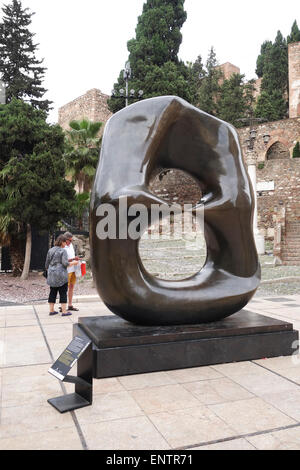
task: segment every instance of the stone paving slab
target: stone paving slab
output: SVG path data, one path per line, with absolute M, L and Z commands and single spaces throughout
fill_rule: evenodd
M 65 449 L 140 450 L 168 450 L 173 449 L 196 450 L 210 450 L 300 449 L 300 359 L 299 355 L 178 370 L 94 380 L 94 400 L 92 406 L 64 414 L 59 413 L 47 403 L 47 399 L 74 391 L 72 384 L 62 384 L 47 372 L 49 367 L 65 348 L 72 338 L 72 328 L 78 317 L 111 314 L 98 298 L 83 296 L 78 304 L 80 311 L 67 318 L 48 316 L 48 305 L 0 306 L 0 449 L 53 450 Z M 247 306 L 248 310 L 293 322 L 295 328 L 300 328 L 300 295 L 284 296 L 280 301 L 273 295 L 268 298 L 255 297 Z

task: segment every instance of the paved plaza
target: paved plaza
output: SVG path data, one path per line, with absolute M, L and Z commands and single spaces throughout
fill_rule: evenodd
M 72 338 L 72 326 L 79 316 L 107 315 L 111 314 L 97 297 L 77 298 L 80 311 L 71 317 L 48 316 L 48 305 L 0 306 L 0 449 L 47 449 L 159 450 L 182 449 L 186 450 L 225 449 L 300 449 L 300 356 L 283 357 L 155 373 L 94 380 L 94 398 L 92 406 L 64 414 L 59 413 L 46 402 L 50 398 L 73 392 L 73 384 L 62 384 L 47 372 L 49 367 L 67 346 Z M 293 322 L 295 329 L 300 329 L 300 295 L 282 297 L 254 298 L 246 309 L 285 321 Z

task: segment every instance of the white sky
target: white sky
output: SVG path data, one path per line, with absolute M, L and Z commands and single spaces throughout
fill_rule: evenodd
M 48 68 L 44 84 L 48 91 L 47 98 L 54 102 L 54 109 L 51 113 L 50 120 L 56 123 L 58 108 L 93 88 L 98 88 L 103 92 L 109 94 L 128 57 L 127 41 L 135 36 L 137 17 L 141 14 L 144 0 L 22 0 L 23 7 L 28 7 L 36 13 L 31 26 L 31 31 L 36 33 L 35 43 L 39 43 L 39 56 L 45 58 L 44 65 Z M 185 7 L 188 17 L 182 29 L 183 40 L 178 56 L 185 61 L 194 61 L 200 53 L 205 64 L 210 46 L 214 46 L 219 63 L 230 62 L 239 67 L 247 79 L 255 78 L 255 67 L 261 44 L 266 40 L 274 40 L 279 29 L 285 38 L 290 32 L 295 18 L 300 28 L 299 0 L 252 0 L 247 2 L 239 0 L 185 0 Z M 0 8 L 11 0 L 0 0 Z

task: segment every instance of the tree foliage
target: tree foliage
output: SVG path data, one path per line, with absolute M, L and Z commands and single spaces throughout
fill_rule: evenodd
M 287 98 L 288 82 L 288 59 L 287 42 L 283 37 L 279 30 L 273 44 L 267 41 L 263 44 L 257 63 L 257 72 L 258 76 L 262 77 L 261 93 L 258 99 L 255 114 L 259 117 L 263 118 L 269 121 L 279 120 L 285 118 L 287 114 L 288 104 Z
M 256 66 L 256 71 L 255 71 L 259 79 L 263 76 L 264 71 L 264 67 L 268 60 L 269 55 L 270 51 L 272 48 L 272 41 L 264 41 L 263 45 L 262 43 L 260 54 L 257 59 Z
M 66 132 L 66 147 L 64 155 L 68 173 L 72 176 L 73 181 L 78 184 L 80 193 L 90 191 L 93 178 L 95 174 L 99 158 L 101 139 L 98 135 L 103 123 L 101 122 L 92 122 L 86 119 L 83 119 L 79 121 L 74 120 L 69 123 L 71 130 Z
M 220 88 L 220 97 L 218 103 L 218 112 L 217 116 L 221 119 L 232 124 L 237 128 L 242 127 L 246 124 L 242 121 L 248 116 L 252 114 L 252 110 L 254 99 L 253 95 L 254 89 L 254 80 L 247 82 L 244 81 L 245 76 L 240 74 L 233 74 L 230 78 L 224 81 Z
M 0 106 L 0 237 L 13 247 L 16 239 L 23 241 L 28 224 L 39 230 L 49 230 L 54 228 L 59 220 L 74 213 L 74 202 L 75 192 L 72 183 L 65 179 L 66 169 L 63 157 L 64 143 L 64 135 L 60 127 L 47 124 L 45 120 L 46 114 L 19 100 L 13 99 L 9 104 Z M 20 273 L 20 266 L 14 267 L 14 271 Z
M 31 19 L 33 15 L 28 8 L 23 9 L 20 0 L 12 0 L 10 4 L 6 5 L 2 8 L 3 12 L 3 18 L 0 24 L 0 73 L 6 86 L 6 99 L 8 104 L 13 97 L 23 100 L 42 110 L 48 111 L 51 104 L 51 101 L 41 99 L 47 90 L 42 85 L 46 69 L 42 66 L 43 60 L 37 60 L 36 55 L 38 45 L 33 43 L 34 34 L 28 29 L 32 21 Z
M 201 64 L 198 56 L 198 63 L 194 63 L 194 69 L 199 72 L 200 76 L 198 74 L 198 84 L 195 95 L 194 100 L 194 104 L 202 110 L 212 115 L 218 115 L 218 103 L 220 92 L 220 83 L 223 76 L 222 71 L 218 67 L 218 63 L 215 51 L 213 47 L 211 47 L 206 63 L 206 68 L 201 68 Z
M 149 98 L 154 96 L 171 95 L 179 96 L 189 101 L 192 99 L 188 85 L 189 69 L 178 57 L 179 48 L 182 41 L 181 28 L 187 17 L 184 7 L 184 0 L 147 0 L 143 7 L 143 13 L 139 16 L 136 31 L 136 37 L 128 41 L 127 46 L 129 53 L 129 59 L 132 71 L 132 76 L 129 87 L 137 91 L 142 89 L 144 93 L 144 98 Z M 112 99 L 108 101 L 110 109 L 115 112 L 124 107 L 124 99 Z M 118 80 L 114 85 L 115 91 L 125 87 L 125 81 L 121 70 Z
M 300 158 L 300 145 L 299 141 L 297 141 L 293 149 L 293 155 L 292 153 L 293 158 Z
M 297 23 L 296 19 L 293 24 L 291 29 L 291 33 L 287 38 L 287 44 L 289 44 L 295 42 L 299 42 L 300 40 L 300 31 L 297 24 Z

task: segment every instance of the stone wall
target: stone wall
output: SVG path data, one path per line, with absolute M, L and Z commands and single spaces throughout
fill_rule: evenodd
M 174 203 L 182 205 L 187 204 L 196 204 L 201 198 L 201 190 L 198 184 L 193 178 L 182 171 L 173 169 L 167 172 L 163 172 L 152 180 L 150 184 L 150 189 L 155 194 L 170 203 Z
M 256 126 L 257 133 L 253 150 L 249 150 L 245 141 L 249 136 L 250 127 L 237 130 L 238 131 L 246 165 L 254 160 L 257 166 L 258 200 L 258 225 L 268 239 L 274 237 L 274 225 L 276 214 L 282 205 L 286 207 L 286 218 L 288 222 L 295 222 L 300 220 L 300 159 L 292 158 L 292 153 L 295 143 L 300 140 L 300 117 L 292 119 L 288 119 L 274 122 L 266 123 Z M 264 140 L 264 135 L 269 135 L 269 142 L 265 145 Z
M 265 123 L 255 126 L 257 133 L 254 145 L 253 151 L 249 153 L 246 141 L 249 137 L 250 128 L 246 127 L 238 130 L 240 141 L 245 158 L 253 158 L 253 154 L 257 162 L 262 162 L 266 161 L 267 153 L 273 144 L 277 142 L 281 143 L 289 150 L 290 156 L 292 156 L 292 152 L 296 142 L 300 140 L 300 117 Z M 269 135 L 270 137 L 267 144 L 264 143 L 264 135 Z
M 90 261 L 90 250 L 89 237 L 84 235 L 76 234 L 74 235 L 73 236 L 73 243 L 76 255 L 78 256 L 82 256 L 89 265 Z
M 228 62 L 227 62 L 223 64 L 216 67 L 216 68 L 221 70 L 223 74 L 223 78 L 220 81 L 221 84 L 224 80 L 228 80 L 233 74 L 240 74 L 240 68 Z
M 258 191 L 258 222 L 259 228 L 263 228 L 269 237 L 272 233 L 268 232 L 268 228 L 273 228 L 274 216 L 280 205 L 284 205 L 286 209 L 286 217 L 287 221 L 292 222 L 300 221 L 300 159 L 290 159 L 288 160 L 281 160 L 267 161 L 264 168 L 257 171 L 257 182 L 274 180 L 274 191 Z
M 112 114 L 107 107 L 107 103 L 108 95 L 103 94 L 99 89 L 91 89 L 81 96 L 63 106 L 59 110 L 58 123 L 63 129 L 68 130 L 69 128 L 69 122 L 73 120 L 78 120 L 86 118 L 94 122 L 99 121 L 105 124 Z M 104 124 L 101 128 L 103 133 Z
M 289 60 L 289 117 L 292 118 L 300 116 L 300 42 L 289 44 L 288 48 Z

